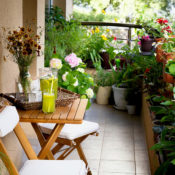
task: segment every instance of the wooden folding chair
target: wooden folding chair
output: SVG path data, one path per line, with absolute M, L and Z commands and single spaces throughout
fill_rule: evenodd
M 98 135 L 99 126 L 98 123 L 87 121 L 84 120 L 82 124 L 65 124 L 59 136 L 56 141 L 57 144 L 56 145 L 51 151 L 52 151 L 53 155 L 55 155 L 62 150 L 65 145 L 68 147 L 66 148 L 62 151 L 63 153 L 57 157 L 55 156 L 57 160 L 64 160 L 72 151 L 76 149 L 81 160 L 82 160 L 85 162 L 86 166 L 88 169 L 88 175 L 90 175 L 92 174 L 89 167 L 88 166 L 88 162 L 82 149 L 81 144 L 89 135 Z M 40 129 L 40 131 L 36 131 L 38 130 L 34 128 L 39 140 L 41 146 L 42 146 L 42 142 L 41 138 L 43 137 L 46 139 L 47 139 L 55 124 L 41 123 L 40 125 L 39 123 Z
M 27 157 L 32 160 L 27 160 L 24 165 L 18 173 L 18 171 L 13 163 L 10 159 L 6 149 L 3 143 L 0 138 L 0 151 L 4 156 L 1 158 L 7 168 L 8 171 L 10 175 L 63 175 L 86 175 L 87 173 L 85 165 L 83 161 L 79 160 L 68 160 L 64 161 L 60 160 L 37 160 L 37 156 L 31 146 L 24 132 L 19 123 L 19 117 L 15 107 L 9 106 L 8 105 L 0 114 L 0 137 L 3 137 L 14 130 L 14 131 L 20 142 L 27 156 Z

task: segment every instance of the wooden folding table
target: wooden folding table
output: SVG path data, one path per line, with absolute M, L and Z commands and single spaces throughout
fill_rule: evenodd
M 18 110 L 20 117 L 20 122 L 27 122 L 31 123 L 39 139 L 38 139 L 42 148 L 38 155 L 38 159 L 43 159 L 47 158 L 50 159 L 54 159 L 54 157 L 51 151 L 50 152 L 51 148 L 55 142 L 61 131 L 65 123 L 66 124 L 81 124 L 85 113 L 88 100 L 86 99 L 78 99 L 69 105 L 65 107 L 56 107 L 56 109 L 54 113 L 50 114 L 45 114 L 40 110 L 32 110 L 26 111 L 22 110 Z M 54 123 L 56 124 L 50 135 L 47 140 L 44 137 L 38 125 L 38 123 Z M 22 143 L 20 144 L 24 144 L 26 143 Z

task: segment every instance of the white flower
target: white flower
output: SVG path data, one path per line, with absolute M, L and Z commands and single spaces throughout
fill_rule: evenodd
M 169 38 L 168 33 L 167 31 L 164 31 L 164 38 L 168 39 Z
M 50 61 L 50 66 L 51 68 L 55 68 L 59 70 L 60 69 L 61 69 L 63 65 L 62 66 L 62 61 L 60 59 L 56 58 L 52 58 Z
M 89 87 L 86 91 L 86 96 L 87 94 L 88 98 L 92 98 L 94 95 L 94 93 L 92 89 L 90 88 Z
M 78 80 L 76 78 L 76 82 L 72 85 L 76 87 L 77 85 L 78 87 Z
M 80 64 L 82 63 L 82 59 L 80 58 L 78 58 L 79 65 Z
M 76 70 L 82 73 L 86 72 L 85 71 L 83 68 L 79 68 Z
M 65 72 L 62 76 L 63 81 L 66 81 L 66 77 L 68 73 L 69 72 Z

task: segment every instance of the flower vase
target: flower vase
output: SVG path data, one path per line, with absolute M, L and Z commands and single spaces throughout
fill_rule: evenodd
M 27 94 L 30 90 L 30 85 L 29 76 L 30 78 L 29 70 L 29 66 L 20 66 L 19 64 L 19 81 L 21 84 L 23 92 L 26 98 L 27 96 Z

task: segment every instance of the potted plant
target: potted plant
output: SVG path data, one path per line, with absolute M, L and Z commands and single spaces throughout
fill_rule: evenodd
M 117 109 L 122 110 L 126 110 L 127 101 L 126 100 L 127 88 L 127 84 L 123 81 L 127 79 L 127 74 L 129 73 L 129 69 L 127 70 L 126 66 L 122 66 L 124 67 L 121 69 L 120 68 L 120 59 L 116 59 L 116 63 L 117 71 L 113 68 L 112 67 L 115 84 L 112 87 L 114 96 L 115 106 L 113 106 Z
M 140 75 L 137 75 L 133 74 L 133 78 L 129 79 L 126 81 L 124 82 L 126 82 L 128 87 L 127 89 L 126 100 L 128 103 L 126 107 L 129 115 L 130 114 L 132 115 L 136 113 L 136 107 L 140 101 L 141 87 L 141 80 L 139 76 Z
M 98 71 L 96 76 L 95 77 L 95 82 L 98 87 L 97 93 L 96 96 L 96 100 L 97 104 L 108 104 L 111 93 L 113 82 L 113 73 L 111 72 L 106 71 L 102 69 L 99 71 Z
M 173 38 L 167 37 L 166 43 L 165 41 L 162 45 L 162 48 L 164 52 L 165 59 L 167 60 L 174 59 L 175 57 L 175 38 Z
M 174 83 L 175 69 L 175 60 L 168 60 L 166 66 L 165 64 L 164 76 L 164 80 L 169 83 Z

